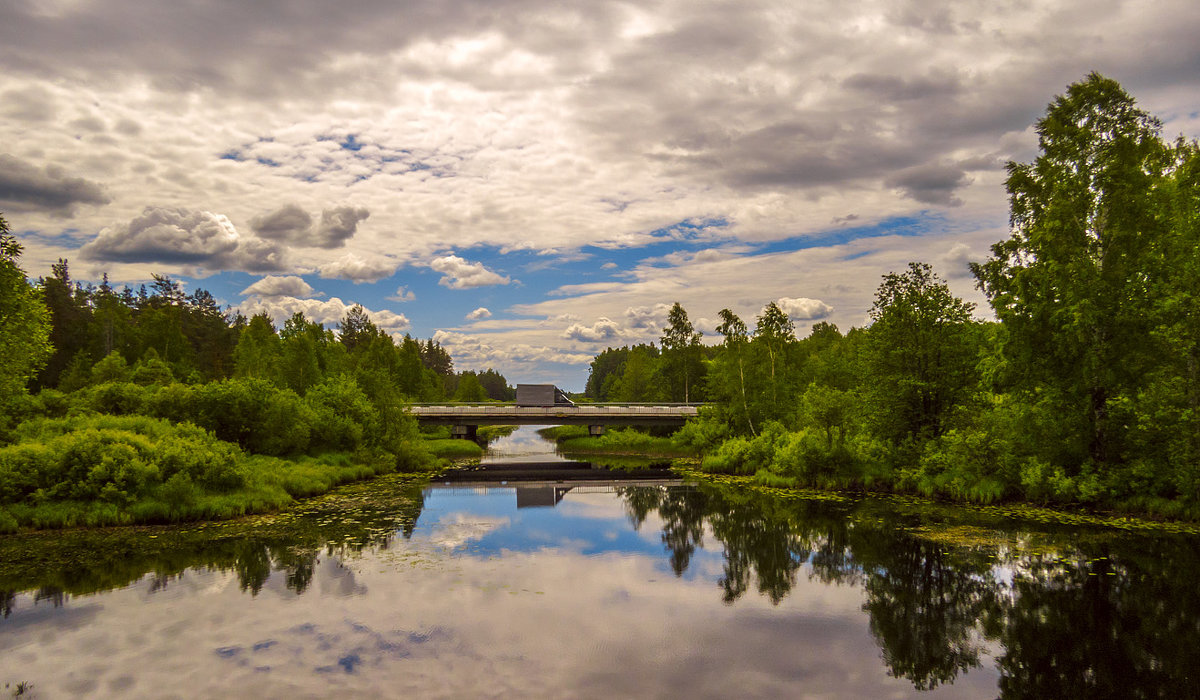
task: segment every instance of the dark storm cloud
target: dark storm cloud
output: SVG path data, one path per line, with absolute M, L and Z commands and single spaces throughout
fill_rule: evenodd
M 943 164 L 924 164 L 902 170 L 884 180 L 888 186 L 899 189 L 908 197 L 922 203 L 945 206 L 957 206 L 963 203 L 953 195 L 956 190 L 968 184 L 969 180 L 966 173 L 958 166 Z
M 72 216 L 77 205 L 84 204 L 100 205 L 109 203 L 110 198 L 99 184 L 80 177 L 69 176 L 61 167 L 52 165 L 42 168 L 7 154 L 0 154 L 0 206 L 17 211 L 44 211 L 57 216 Z
M 324 210 L 318 223 L 314 223 L 313 218 L 296 204 L 288 204 L 264 216 L 252 219 L 251 225 L 256 234 L 262 238 L 299 245 L 331 249 L 340 247 L 356 234 L 358 224 L 369 217 L 369 211 L 363 207 L 342 206 Z
M 369 217 L 369 211 L 365 208 L 359 208 L 347 206 L 341 206 L 330 210 L 323 211 L 321 220 L 315 231 L 312 244 L 324 248 L 334 248 L 339 247 L 356 234 L 358 223 Z
M 913 100 L 927 100 L 931 98 L 940 98 L 957 94 L 962 90 L 963 86 L 958 76 L 953 74 L 932 75 L 909 78 L 894 75 L 858 73 L 842 81 L 843 86 L 866 94 L 872 99 L 887 102 Z
M 257 217 L 251 220 L 251 226 L 255 233 L 261 237 L 269 239 L 295 242 L 303 239 L 311 227 L 313 222 L 312 217 L 296 204 L 287 204 L 279 209 L 261 217 Z

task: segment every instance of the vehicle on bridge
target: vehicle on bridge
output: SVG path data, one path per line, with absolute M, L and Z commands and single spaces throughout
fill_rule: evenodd
M 518 384 L 516 388 L 516 405 L 520 407 L 550 407 L 571 406 L 575 405 L 562 390 L 551 384 Z

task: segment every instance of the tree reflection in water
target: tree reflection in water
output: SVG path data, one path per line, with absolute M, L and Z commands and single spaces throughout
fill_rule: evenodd
M 1105 530 L 1025 525 L 955 509 L 935 509 L 866 498 L 858 502 L 779 498 L 743 490 L 701 484 L 694 487 L 638 486 L 617 488 L 626 515 L 638 530 L 655 516 L 669 566 L 678 577 L 686 573 L 698 548 L 722 549 L 724 562 L 716 593 L 730 606 L 754 590 L 776 605 L 788 597 L 801 575 L 825 584 L 860 588 L 871 632 L 892 675 L 907 679 L 921 691 L 953 683 L 962 673 L 995 659 L 1002 697 L 1188 697 L 1200 686 L 1200 603 L 1200 552 L 1194 537 L 1130 535 Z M 125 586 L 152 573 L 151 592 L 164 589 L 190 567 L 235 571 L 242 590 L 256 595 L 274 572 L 282 572 L 287 589 L 301 595 L 311 584 L 321 557 L 388 548 L 396 536 L 410 538 L 424 504 L 421 483 L 407 483 L 381 492 L 379 483 L 342 491 L 335 499 L 318 500 L 283 519 L 195 528 L 130 529 L 21 536 L 0 541 L 0 614 L 11 615 L 18 591 L 33 591 L 36 599 L 60 606 L 68 597 Z M 929 534 L 962 525 L 993 534 L 992 538 L 956 540 Z
M 989 649 L 995 649 L 1002 697 L 1187 697 L 1200 687 L 1200 593 L 1195 586 L 1200 554 L 1193 537 L 1133 535 L 1052 527 L 1039 534 L 1053 544 L 1036 551 L 1010 545 L 1023 539 L 1024 530 L 1006 521 L 985 522 L 1009 544 L 946 543 L 913 534 L 918 526 L 945 520 L 947 511 L 900 510 L 883 502 L 866 500 L 856 503 L 782 499 L 702 484 L 694 489 L 632 487 L 620 490 L 629 517 L 638 528 L 654 512 L 663 520 L 663 539 L 673 571 L 681 576 L 703 536 L 705 521 L 724 552 L 725 571 L 719 582 L 724 600 L 732 604 L 754 587 L 776 605 L 789 594 L 806 563 L 809 577 L 829 584 L 862 586 L 871 631 L 892 674 L 924 690 L 951 683 L 962 673 L 981 664 Z M 964 510 L 957 517 L 979 518 Z

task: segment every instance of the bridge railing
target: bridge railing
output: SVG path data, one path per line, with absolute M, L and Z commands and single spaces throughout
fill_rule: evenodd
M 666 406 L 671 407 L 701 407 L 714 405 L 710 402 L 583 402 L 572 404 L 558 404 L 539 407 L 570 409 L 574 407 L 587 407 L 591 406 L 606 407 Z M 406 404 L 412 407 L 463 406 L 501 406 L 516 407 L 517 403 L 512 401 L 504 402 L 495 401 L 479 402 L 462 402 L 446 401 L 444 402 L 418 402 Z

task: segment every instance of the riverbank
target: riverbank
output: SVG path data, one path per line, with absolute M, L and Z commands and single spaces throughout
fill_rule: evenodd
M 397 451 L 362 449 L 283 457 L 252 454 L 194 425 L 141 416 L 90 415 L 31 421 L 19 427 L 15 443 L 0 448 L 0 533 L 13 533 L 23 528 L 46 529 L 218 520 L 281 510 L 305 498 L 325 493 L 337 486 L 395 472 L 434 472 L 443 462 L 421 439 L 397 443 Z
M 698 469 L 699 461 L 675 459 L 671 470 L 686 479 L 723 488 L 758 493 L 786 500 L 852 502 L 870 499 L 885 502 L 901 510 L 943 522 L 952 522 L 967 514 L 1005 521 L 1017 521 L 1048 526 L 1086 526 L 1112 528 L 1129 532 L 1200 535 L 1200 522 L 1173 520 L 1158 520 L 1127 513 L 1076 509 L 1055 508 L 1026 503 L 983 504 L 935 499 L 913 494 L 866 490 L 828 490 L 789 486 L 775 486 L 766 484 L 752 476 L 711 473 Z
M 612 429 L 600 436 L 590 436 L 586 426 L 567 425 L 543 428 L 536 431 L 544 438 L 556 443 L 561 453 L 568 454 L 591 455 L 631 456 L 656 458 L 695 457 L 695 452 L 679 444 L 671 437 L 652 436 L 646 433 L 630 429 Z

